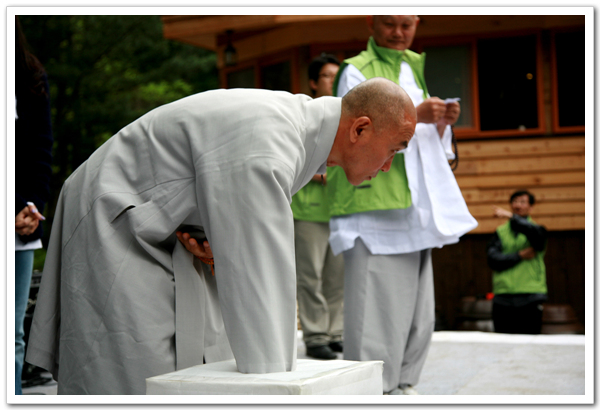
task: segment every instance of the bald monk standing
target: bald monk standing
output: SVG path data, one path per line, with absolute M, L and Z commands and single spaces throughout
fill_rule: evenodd
M 200 364 L 235 358 L 240 373 L 261 373 L 293 371 L 296 363 L 296 282 L 293 219 L 290 203 L 293 194 L 328 165 L 342 167 L 349 182 L 356 185 L 388 169 L 397 151 L 406 148 L 416 126 L 416 111 L 409 97 L 398 85 L 382 78 L 363 83 L 343 98 L 325 97 L 314 100 L 307 96 L 267 90 L 215 90 L 191 96 L 155 109 L 116 133 L 65 181 L 58 202 L 29 342 L 27 361 L 50 371 L 58 384 L 58 394 L 145 394 L 145 378 Z M 194 255 L 214 258 L 214 277 L 210 268 Z

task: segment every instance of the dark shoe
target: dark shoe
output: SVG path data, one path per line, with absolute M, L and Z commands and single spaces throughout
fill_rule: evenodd
M 329 345 L 330 349 L 334 352 L 343 352 L 343 342 L 339 341 L 340 342 L 333 342 L 329 343 Z
M 337 355 L 333 352 L 329 346 L 325 345 L 318 345 L 320 346 L 307 347 L 306 352 L 307 356 L 322 360 L 328 360 L 337 359 Z

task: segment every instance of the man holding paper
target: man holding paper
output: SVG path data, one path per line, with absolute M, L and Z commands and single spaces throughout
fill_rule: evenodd
M 444 101 L 428 94 L 424 78 L 424 55 L 409 51 L 420 19 L 416 16 L 367 16 L 367 23 L 372 34 L 366 50 L 341 65 L 334 87 L 337 96 L 342 96 L 358 84 L 373 77 L 384 77 L 397 83 L 406 90 L 416 107 L 418 121 L 414 137 L 402 154 L 396 156 L 389 171 L 354 188 L 336 168 L 328 169 L 329 203 L 332 217 L 330 243 L 334 254 L 344 253 L 345 267 L 344 360 L 384 360 L 383 388 L 385 394 L 418 394 L 413 387 L 418 381 L 429 347 L 435 320 L 435 311 L 431 248 L 458 242 L 459 237 L 476 227 L 477 223 L 470 214 L 448 163 L 455 156 L 451 148 L 452 132 L 451 127 L 458 119 L 460 106 L 457 100 Z

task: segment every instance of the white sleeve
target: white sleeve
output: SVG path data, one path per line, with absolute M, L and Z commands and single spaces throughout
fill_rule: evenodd
M 342 97 L 350 90 L 357 85 L 365 81 L 366 81 L 366 77 L 355 67 L 349 63 L 343 70 L 341 74 L 338 82 L 338 86 L 336 96 Z

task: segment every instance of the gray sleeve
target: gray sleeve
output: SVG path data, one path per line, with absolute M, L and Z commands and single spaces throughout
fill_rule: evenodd
M 264 373 L 289 371 L 294 370 L 296 357 L 296 312 L 295 301 L 296 281 L 294 255 L 293 217 L 290 204 L 290 189 L 293 179 L 293 171 L 282 162 L 268 158 L 254 158 L 234 166 L 230 171 L 207 174 L 199 179 L 203 197 L 200 204 L 204 225 L 214 256 L 214 266 L 220 305 L 228 338 L 240 373 Z

